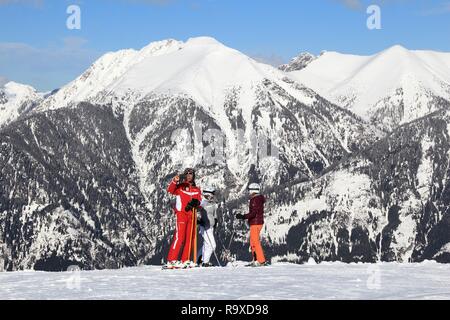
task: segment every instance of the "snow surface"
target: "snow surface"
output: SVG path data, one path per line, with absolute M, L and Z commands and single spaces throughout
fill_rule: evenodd
M 29 271 L 0 273 L 0 299 L 167 299 L 176 300 L 181 299 L 208 300 L 273 299 L 450 299 L 450 266 L 428 261 L 418 264 L 382 263 L 378 264 L 310 263 L 302 265 L 279 263 L 264 268 L 244 268 L 241 261 L 238 267 L 212 268 L 201 268 L 185 270 L 163 270 L 158 266 L 146 266 L 115 270 L 50 273 Z

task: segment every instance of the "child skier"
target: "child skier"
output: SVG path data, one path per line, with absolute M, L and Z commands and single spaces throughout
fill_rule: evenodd
M 198 208 L 201 202 L 201 191 L 195 184 L 195 171 L 191 168 L 187 168 L 184 172 L 182 180 L 178 175 L 173 178 L 167 190 L 171 194 L 176 196 L 176 202 L 174 210 L 176 214 L 177 223 L 176 226 L 176 230 L 168 255 L 168 261 L 165 267 L 169 269 L 194 267 L 195 263 L 190 260 L 190 256 L 193 251 L 194 245 L 195 234 L 198 230 L 193 230 L 193 209 Z M 180 251 L 184 245 L 181 262 L 178 260 Z
M 266 261 L 262 247 L 260 241 L 260 233 L 262 229 L 264 222 L 264 209 L 265 197 L 260 194 L 260 186 L 256 183 L 251 183 L 248 188 L 250 194 L 249 213 L 245 215 L 239 214 L 236 215 L 236 218 L 241 219 L 248 219 L 250 227 L 250 244 L 253 258 L 253 262 L 248 266 L 263 266 L 268 264 Z
M 214 252 L 216 248 L 216 244 L 214 236 L 214 231 L 218 223 L 217 214 L 218 205 L 215 200 L 215 189 L 209 186 L 202 189 L 202 195 L 203 199 L 200 206 L 199 212 L 200 214 L 199 219 L 200 233 L 203 239 L 203 245 L 201 251 L 199 252 L 199 256 L 198 260 L 202 267 L 210 267 L 213 265 L 210 261 L 211 256 Z

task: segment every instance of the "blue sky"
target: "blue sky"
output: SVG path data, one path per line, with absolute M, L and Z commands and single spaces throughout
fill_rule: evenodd
M 63 85 L 82 73 L 95 59 L 105 52 L 126 48 L 138 49 L 153 41 L 169 38 L 185 40 L 191 37 L 207 35 L 262 61 L 273 64 L 285 62 L 300 52 L 307 51 L 317 54 L 324 50 L 358 54 L 373 54 L 395 44 L 400 44 L 410 49 L 426 49 L 450 52 L 450 0 L 227 0 L 4 0 L 0 0 L 0 82 L 8 79 L 32 85 L 40 90 L 50 90 Z M 367 16 L 366 9 L 371 4 L 378 4 L 381 9 L 382 30 L 369 30 L 366 25 Z M 66 28 L 67 7 L 73 3 L 81 7 L 81 30 L 70 30 Z

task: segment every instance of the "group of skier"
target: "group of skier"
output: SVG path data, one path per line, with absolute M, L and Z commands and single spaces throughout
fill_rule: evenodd
M 169 251 L 166 264 L 163 269 L 171 269 L 190 268 L 198 266 L 207 267 L 213 266 L 211 259 L 213 253 L 219 263 L 216 253 L 216 243 L 214 233 L 218 223 L 217 211 L 219 206 L 216 197 L 216 191 L 214 187 L 207 186 L 200 189 L 195 182 L 195 170 L 192 168 L 187 168 L 182 175 L 176 175 L 169 184 L 167 191 L 171 194 L 175 196 L 176 200 L 173 209 L 176 215 L 176 230 Z M 238 214 L 234 217 L 238 219 L 247 220 L 250 226 L 250 245 L 253 261 L 247 266 L 264 266 L 268 264 L 264 255 L 260 240 L 260 235 L 264 222 L 264 208 L 265 198 L 261 193 L 259 184 L 255 183 L 251 183 L 248 188 L 250 198 L 249 207 L 249 212 L 246 214 Z M 203 237 L 203 246 L 197 253 L 197 224 L 199 227 L 198 233 Z M 181 261 L 179 258 L 181 252 Z

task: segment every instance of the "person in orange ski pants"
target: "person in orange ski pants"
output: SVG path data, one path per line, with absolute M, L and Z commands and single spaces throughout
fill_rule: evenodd
M 250 193 L 249 213 L 245 215 L 241 214 L 237 214 L 236 218 L 244 220 L 247 219 L 250 226 L 250 243 L 253 259 L 252 266 L 259 266 L 268 264 L 265 257 L 263 249 L 261 245 L 260 238 L 260 234 L 264 224 L 264 208 L 265 198 L 260 192 L 260 186 L 256 183 L 250 184 L 248 189 Z

